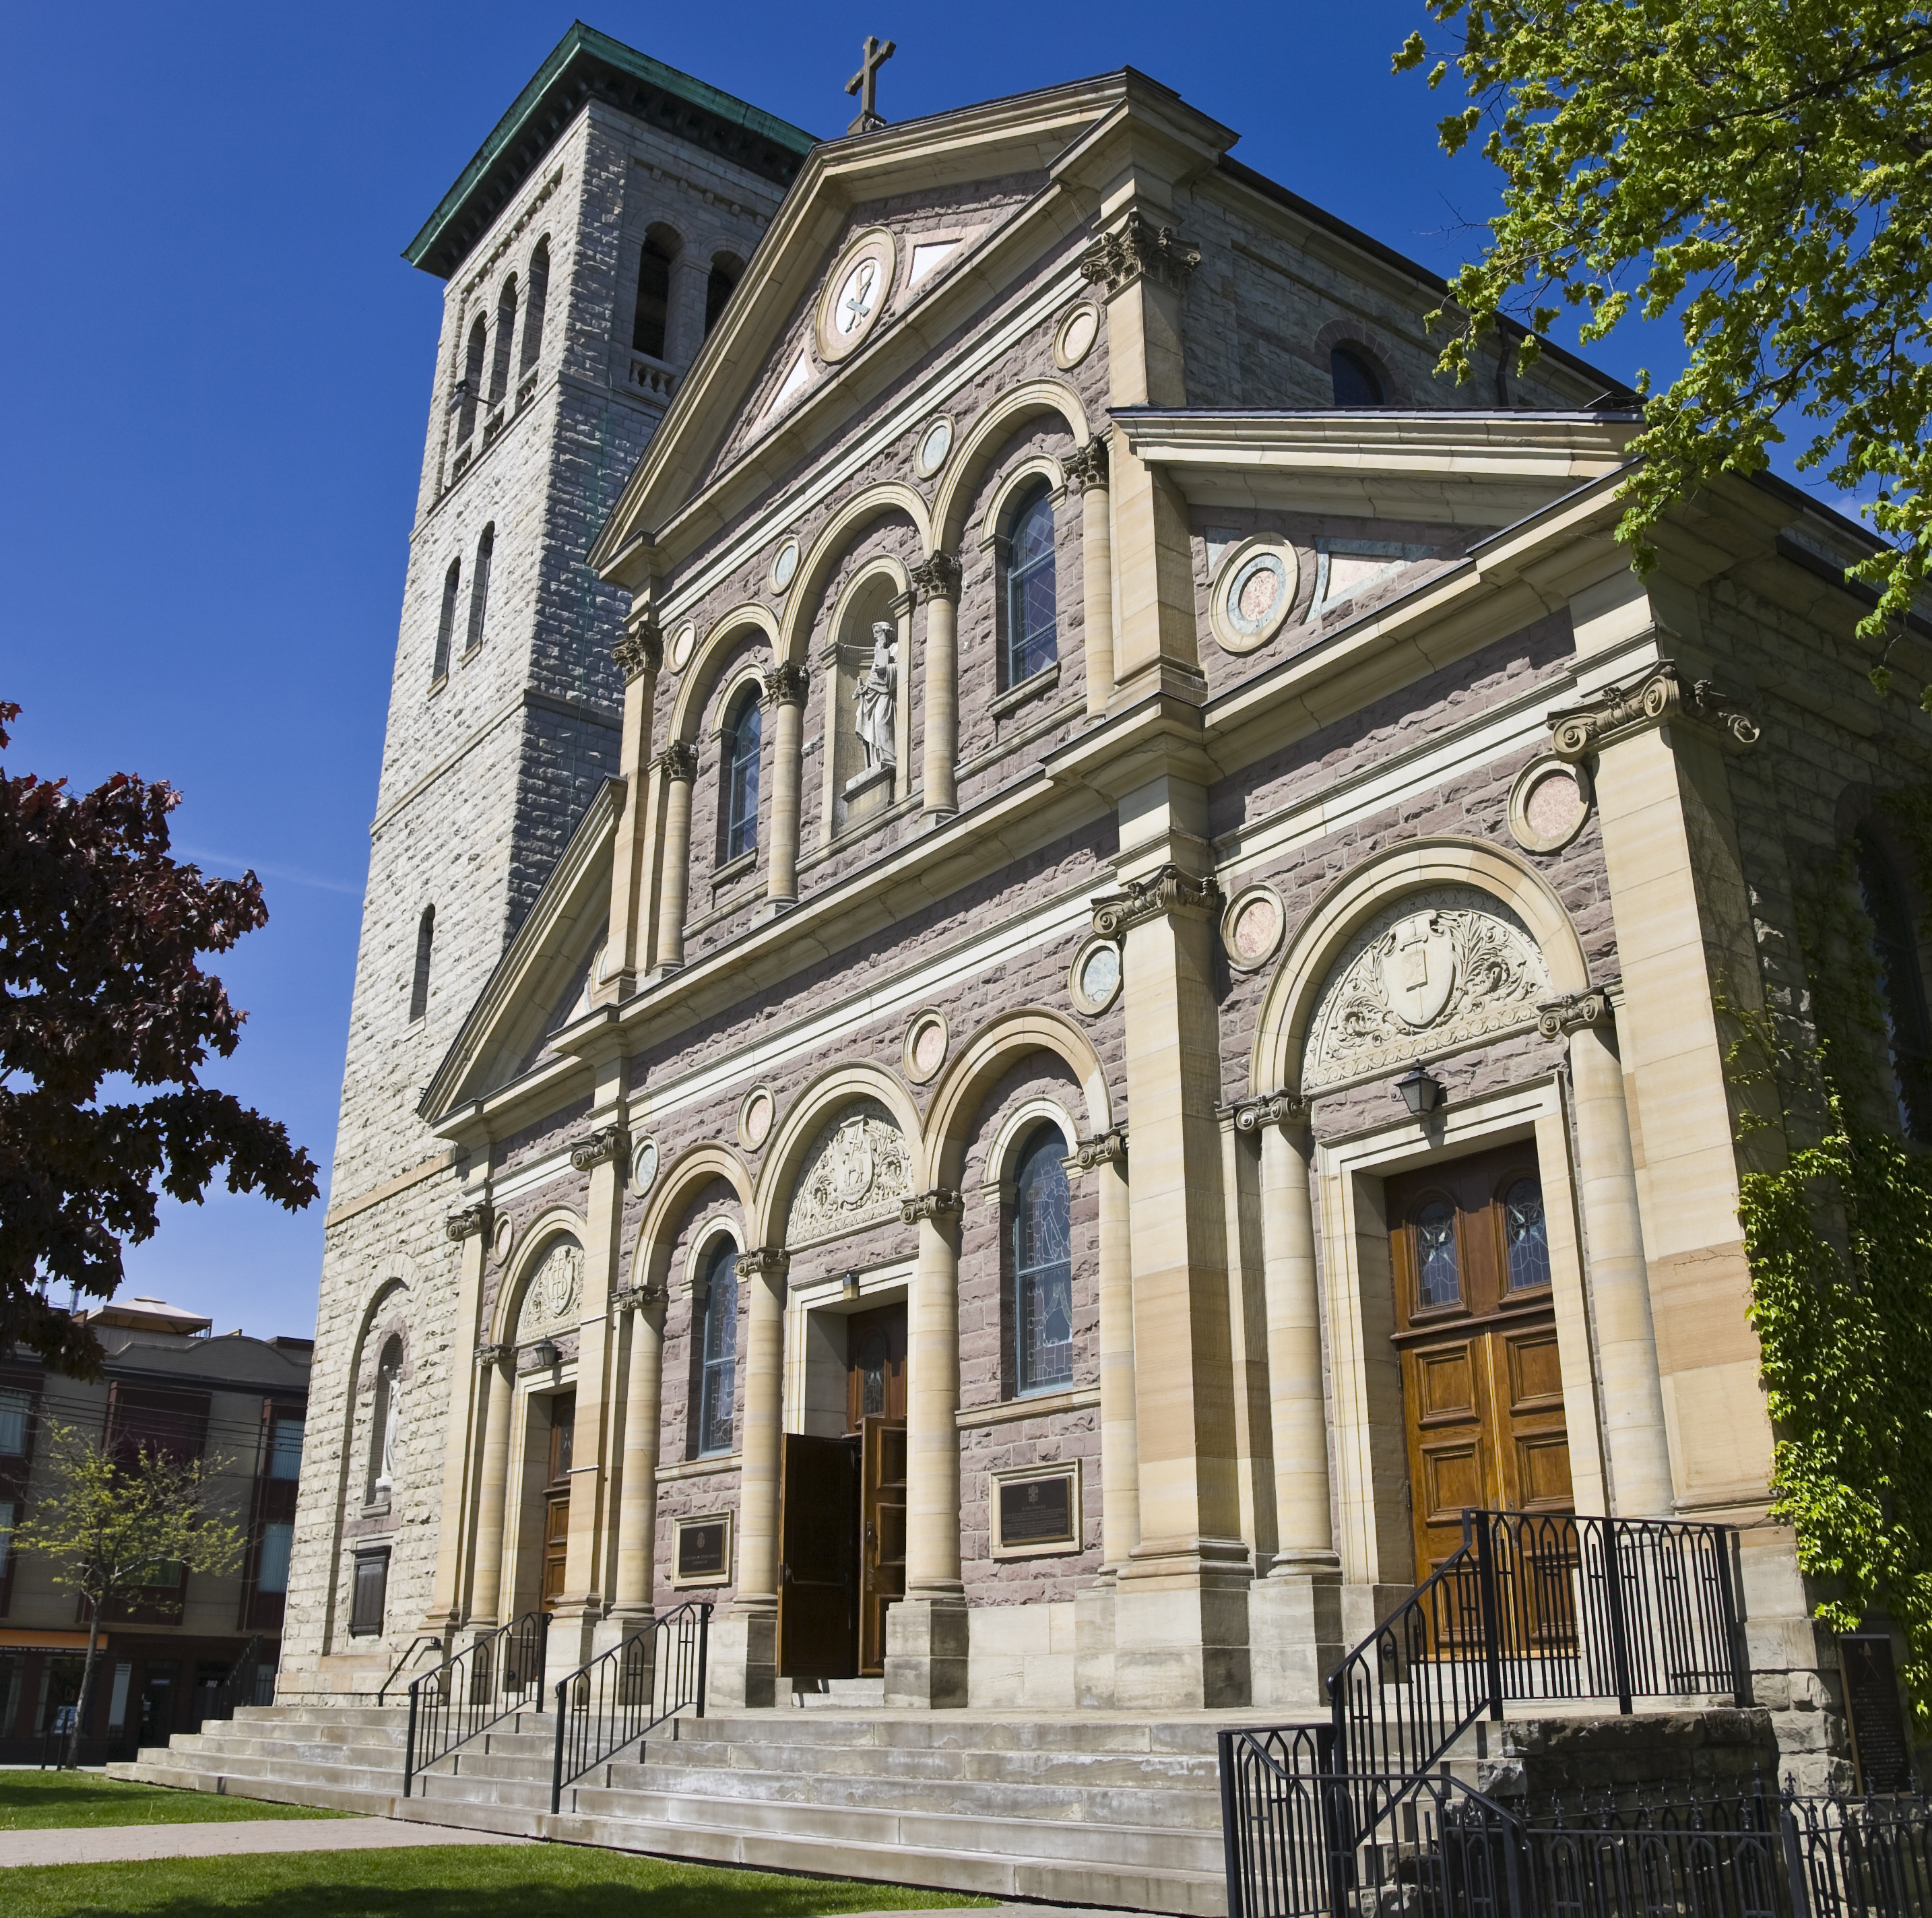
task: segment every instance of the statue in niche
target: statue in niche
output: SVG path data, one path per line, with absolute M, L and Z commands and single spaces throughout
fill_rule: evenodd
M 872 625 L 873 645 L 870 666 L 856 685 L 854 699 L 854 728 L 866 752 L 865 773 L 896 767 L 896 632 L 892 623 L 880 620 Z

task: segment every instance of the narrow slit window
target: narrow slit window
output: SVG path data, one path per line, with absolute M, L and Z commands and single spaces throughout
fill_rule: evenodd
M 733 1445 L 736 1326 L 739 1299 L 736 1247 L 729 1240 L 721 1240 L 709 1257 L 703 1314 L 700 1412 L 697 1451 L 700 1456 L 730 1453 Z
M 672 250 L 655 229 L 646 236 L 640 254 L 633 336 L 633 350 L 660 360 L 664 358 L 668 317 Z
M 488 329 L 486 319 L 479 314 L 471 329 L 468 341 L 459 413 L 458 439 L 459 444 L 468 442 L 472 435 L 484 372 L 488 339 Z
M 435 909 L 433 905 L 425 906 L 419 918 L 409 1016 L 412 1022 L 422 1019 L 426 1014 L 429 992 L 434 932 Z
M 1017 1391 L 1022 1394 L 1065 1387 L 1072 1377 L 1072 1271 L 1070 1243 L 1070 1194 L 1064 1160 L 1064 1143 L 1052 1125 L 1040 1127 L 1024 1149 L 1015 1183 L 1013 1322 L 1016 1337 Z
M 706 338 L 716 323 L 743 274 L 743 264 L 732 255 L 718 255 L 712 262 L 706 281 L 704 328 Z
M 723 860 L 729 862 L 755 847 L 758 810 L 761 710 L 755 689 L 747 686 L 736 701 L 722 737 L 722 773 L 724 785 Z
M 536 365 L 541 354 L 550 264 L 549 248 L 547 240 L 539 245 L 530 262 L 520 356 L 520 369 L 526 372 Z
M 433 682 L 446 677 L 449 667 L 455 617 L 460 584 L 460 560 L 452 561 L 446 573 L 432 674 Z
M 1043 482 L 1025 495 L 1014 515 L 1007 557 L 1007 626 L 1005 682 L 1008 688 L 1016 686 L 1054 662 L 1057 656 L 1057 599 L 1054 515 L 1050 492 Z
M 506 397 L 510 375 L 518 303 L 518 283 L 513 275 L 506 284 L 498 302 L 488 400 L 493 407 Z
M 494 530 L 493 524 L 486 525 L 478 541 L 471 586 L 465 653 L 472 653 L 482 645 L 484 637 L 494 552 Z

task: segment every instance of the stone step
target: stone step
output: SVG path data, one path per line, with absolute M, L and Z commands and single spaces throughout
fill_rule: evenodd
M 1216 1733 L 1223 1724 L 1275 1724 L 1279 1716 L 1256 1713 L 1251 1719 L 1150 1720 L 1136 1718 L 1030 1718 L 946 1711 L 893 1715 L 847 1711 L 782 1709 L 681 1717 L 674 1721 L 680 1740 L 825 1745 L 874 1745 L 974 1749 L 1167 1752 L 1210 1757 L 1216 1751 Z

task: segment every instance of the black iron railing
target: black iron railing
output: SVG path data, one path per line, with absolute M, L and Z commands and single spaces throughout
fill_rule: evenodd
M 238 1706 L 256 1703 L 260 1673 L 263 1665 L 262 1641 L 258 1635 L 250 1638 L 226 1678 L 213 1688 L 201 1712 L 201 1723 L 232 1719 Z
M 422 1633 L 415 1638 L 391 1669 L 376 1694 L 376 1702 L 379 1706 L 386 1703 L 387 1693 L 398 1676 L 423 1649 L 430 1649 L 441 1651 L 444 1641 L 441 1636 Z
M 402 1795 L 410 1796 L 417 1774 L 507 1715 L 541 1698 L 548 1615 L 533 1610 L 479 1637 L 436 1668 L 412 1682 L 408 1689 L 409 1712 Z
M 704 1716 L 710 1603 L 688 1601 L 654 1620 L 650 1626 L 595 1658 L 557 1683 L 555 1693 L 556 1729 L 550 1809 L 559 1811 L 562 1788 L 688 1706 Z

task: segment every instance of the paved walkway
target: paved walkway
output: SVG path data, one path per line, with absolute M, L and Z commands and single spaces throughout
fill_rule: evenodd
M 530 1844 L 538 1841 L 476 1830 L 381 1818 L 266 1820 L 205 1823 L 158 1823 L 134 1826 L 59 1827 L 0 1832 L 0 1868 L 69 1863 L 110 1863 L 165 1858 L 235 1856 L 256 1853 L 315 1852 L 455 1844 Z

